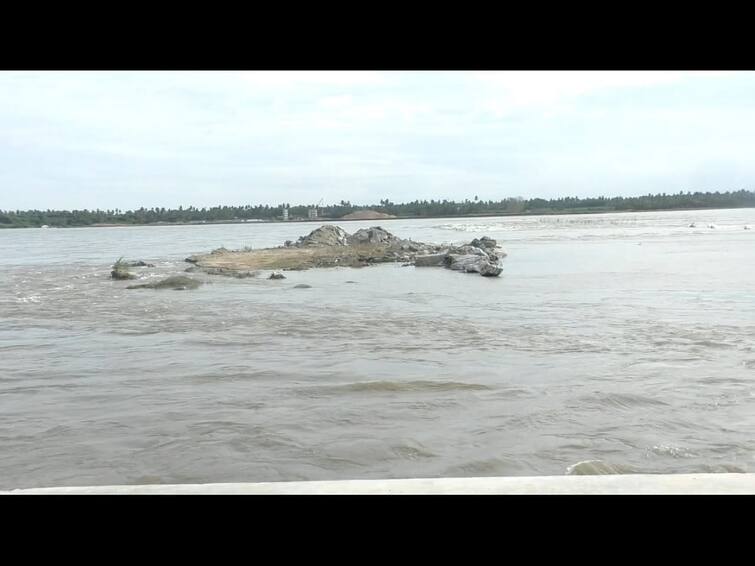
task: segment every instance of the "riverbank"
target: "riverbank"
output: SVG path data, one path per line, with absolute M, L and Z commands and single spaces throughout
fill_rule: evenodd
M 380 222 L 392 222 L 398 220 L 442 219 L 448 220 L 478 218 L 548 216 L 573 215 L 628 214 L 663 212 L 684 212 L 751 209 L 755 207 L 737 207 L 661 208 L 649 210 L 573 210 L 520 212 L 514 213 L 502 212 L 456 215 L 398 216 L 380 219 Z M 316 217 L 285 220 L 279 219 L 248 219 L 205 221 L 140 223 L 101 223 L 71 226 L 48 226 L 48 228 L 85 228 L 151 226 L 178 226 L 209 225 L 248 224 L 282 224 L 332 222 L 346 221 L 341 217 Z M 42 226 L 13 226 L 0 223 L 0 229 L 42 228 Z M 375 222 L 375 219 L 348 219 L 349 222 Z

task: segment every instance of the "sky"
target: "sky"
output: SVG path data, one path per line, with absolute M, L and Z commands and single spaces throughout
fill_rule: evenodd
M 755 189 L 755 72 L 574 71 L 446 72 L 399 71 L 81 72 L 4 72 L 0 72 L 0 210 L 121 208 L 236 205 L 336 203 L 344 199 L 356 204 L 423 199 L 490 199 L 575 196 L 627 196 L 664 192 Z

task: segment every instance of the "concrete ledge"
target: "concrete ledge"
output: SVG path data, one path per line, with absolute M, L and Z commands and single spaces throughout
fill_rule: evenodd
M 314 495 L 461 494 L 476 495 L 509 494 L 532 495 L 539 494 L 596 495 L 619 494 L 631 495 L 648 494 L 755 494 L 755 473 L 720 474 L 624 475 L 454 478 L 361 480 L 296 482 L 139 485 L 68 487 L 24 489 L 0 492 L 0 495 L 55 494 L 111 494 L 116 495 L 145 494 L 266 495 L 271 494 Z

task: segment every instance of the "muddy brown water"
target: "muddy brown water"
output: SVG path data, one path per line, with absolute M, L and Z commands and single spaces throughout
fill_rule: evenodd
M 400 236 L 421 241 L 461 243 L 486 234 L 499 240 L 508 253 L 501 278 L 487 278 L 439 269 L 391 265 L 286 272 L 286 280 L 240 279 L 193 273 L 207 284 L 190 291 L 125 290 L 132 282 L 108 280 L 111 264 L 120 256 L 156 265 L 131 269 L 145 282 L 184 272 L 186 255 L 218 248 L 266 247 L 297 238 L 315 227 L 312 223 L 19 230 L 0 230 L 0 488 L 151 483 L 236 482 L 461 476 L 554 475 L 569 473 L 670 473 L 755 471 L 755 229 L 755 209 L 740 210 L 475 219 L 382 220 L 377 223 Z M 349 233 L 367 225 L 363 222 L 341 223 Z

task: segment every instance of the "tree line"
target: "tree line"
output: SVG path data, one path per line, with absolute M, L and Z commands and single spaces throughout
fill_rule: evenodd
M 505 215 L 667 210 L 684 209 L 702 209 L 755 207 L 755 191 L 740 190 L 723 192 L 681 192 L 674 194 L 663 193 L 632 197 L 595 197 L 591 198 L 565 197 L 553 199 L 531 198 L 508 198 L 500 200 L 482 200 L 477 197 L 461 201 L 437 200 L 416 200 L 412 202 L 394 203 L 387 199 L 369 205 L 354 205 L 348 201 L 317 207 L 318 217 L 336 219 L 355 211 L 368 209 L 401 217 L 446 217 L 476 215 Z M 123 211 L 119 209 L 103 210 L 0 210 L 0 228 L 25 227 L 71 227 L 104 224 L 122 224 L 139 225 L 163 223 L 188 223 L 245 221 L 252 220 L 272 221 L 282 219 L 284 208 L 288 209 L 289 220 L 307 219 L 309 210 L 316 205 L 294 205 L 283 203 L 277 206 L 261 205 L 223 206 L 201 208 L 180 206 L 176 209 L 154 208 Z

